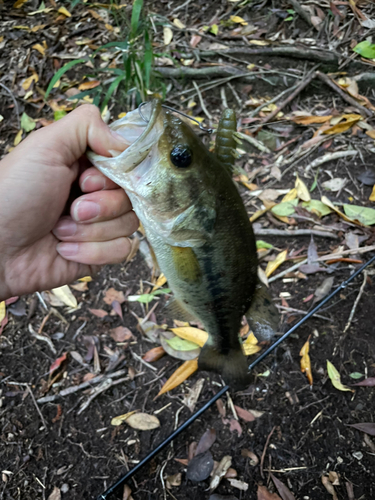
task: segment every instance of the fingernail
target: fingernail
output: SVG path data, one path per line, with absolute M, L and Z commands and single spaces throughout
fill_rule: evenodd
M 110 130 L 110 131 L 112 135 L 116 141 L 120 142 L 127 147 L 129 147 L 129 143 L 123 136 L 111 129 Z
M 77 229 L 77 225 L 73 220 L 69 219 L 63 219 L 58 222 L 53 230 L 53 232 L 58 238 L 72 236 L 76 233 Z
M 73 214 L 76 221 L 88 221 L 95 218 L 99 215 L 100 211 L 100 205 L 92 201 L 81 200 L 76 203 Z
M 76 255 L 78 253 L 79 245 L 78 243 L 59 243 L 56 248 L 59 254 L 63 257 L 72 257 Z
M 81 188 L 83 192 L 94 191 L 99 191 L 104 189 L 105 187 L 105 178 L 102 177 L 104 176 L 94 175 L 90 175 L 85 178 L 83 182 Z

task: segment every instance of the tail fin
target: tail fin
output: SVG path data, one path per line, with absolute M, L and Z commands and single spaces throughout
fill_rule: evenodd
M 223 354 L 213 345 L 209 345 L 206 343 L 202 349 L 198 361 L 198 366 L 200 370 L 204 370 L 217 372 L 221 374 L 226 384 L 235 390 L 241 390 L 246 388 L 250 384 L 250 380 L 248 372 L 248 367 L 246 358 L 242 351 L 240 344 L 235 348 L 230 349 L 228 353 Z

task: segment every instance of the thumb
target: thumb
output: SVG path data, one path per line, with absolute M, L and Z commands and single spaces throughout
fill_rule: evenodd
M 50 140 L 55 146 L 57 152 L 63 155 L 63 161 L 71 165 L 81 157 L 85 152 L 89 148 L 99 155 L 106 156 L 111 156 L 108 150 L 114 150 L 123 151 L 128 145 L 120 135 L 110 129 L 102 119 L 99 109 L 95 106 L 90 104 L 80 106 L 60 120 L 42 130 L 44 133 L 44 140 Z

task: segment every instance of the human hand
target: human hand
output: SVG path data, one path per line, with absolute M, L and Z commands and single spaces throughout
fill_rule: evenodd
M 57 287 L 96 272 L 101 265 L 121 262 L 127 257 L 131 246 L 128 238 L 138 227 L 138 220 L 124 191 L 89 164 L 83 155 L 88 147 L 98 154 L 110 157 L 109 150 L 124 150 L 126 146 L 119 135 L 111 131 L 101 118 L 98 109 L 91 105 L 83 105 L 52 125 L 32 133 L 0 162 L 0 301 L 9 297 Z M 74 199 L 72 187 L 77 180 L 81 191 Z

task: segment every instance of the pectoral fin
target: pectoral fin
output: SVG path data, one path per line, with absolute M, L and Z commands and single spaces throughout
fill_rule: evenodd
M 258 340 L 270 340 L 276 333 L 278 329 L 280 318 L 278 310 L 272 300 L 266 287 L 263 283 L 258 283 L 257 288 L 252 300 L 250 308 L 245 315 L 251 328 Z

